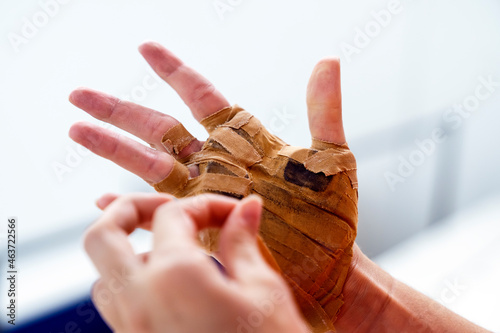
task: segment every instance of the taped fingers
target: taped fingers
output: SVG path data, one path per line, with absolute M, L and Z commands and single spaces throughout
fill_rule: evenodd
M 162 137 L 161 142 L 166 151 L 177 159 L 181 159 L 197 151 L 201 151 L 202 144 L 186 130 L 184 126 L 180 122 L 170 128 L 164 133 Z
M 169 193 L 173 195 L 176 195 L 182 191 L 186 186 L 189 179 L 190 173 L 189 169 L 184 165 L 179 162 L 174 160 L 173 165 L 166 177 L 153 185 L 156 191 L 160 192 Z
M 212 133 L 218 126 L 223 124 L 232 119 L 235 115 L 244 110 L 236 105 L 232 107 L 228 106 L 224 107 L 209 115 L 200 120 L 200 124 L 204 126 L 209 133 Z

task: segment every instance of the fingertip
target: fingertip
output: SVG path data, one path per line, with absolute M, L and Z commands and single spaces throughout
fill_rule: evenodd
M 325 57 L 323 58 L 314 66 L 313 73 L 314 74 L 325 72 L 328 72 L 328 74 L 337 74 L 340 69 L 340 58 L 335 56 L 330 56 L 332 57 Z
M 70 138 L 79 143 L 80 143 L 81 139 L 82 139 L 95 134 L 96 132 L 96 126 L 87 122 L 83 121 L 79 121 L 79 122 L 74 123 L 70 128 L 68 133 Z
M 168 50 L 161 45 L 157 42 L 153 41 L 148 41 L 141 44 L 138 48 L 140 53 L 146 60 L 146 61 L 152 65 L 159 63 L 164 59 L 166 54 L 168 54 Z
M 266 267 L 264 258 L 262 257 L 260 240 L 258 233 L 262 210 L 262 199 L 256 195 L 251 195 L 239 202 L 226 221 L 226 223 L 221 230 L 219 247 L 220 251 L 219 254 L 229 276 L 243 282 L 253 283 L 255 278 L 265 272 Z
M 69 102 L 78 107 L 82 104 L 82 101 L 86 99 L 91 91 L 89 88 L 83 87 L 79 87 L 72 91 L 69 96 Z
M 342 120 L 342 101 L 341 88 L 340 59 L 337 57 L 330 57 L 321 59 L 313 70 L 307 89 L 307 99 L 309 126 L 313 139 L 340 144 L 345 143 L 345 137 Z
M 141 54 L 145 51 L 149 50 L 153 48 L 157 48 L 161 46 L 160 45 L 158 42 L 150 40 L 147 40 L 143 42 L 138 46 L 138 49 Z
M 68 97 L 69 102 L 74 105 L 77 106 L 77 102 L 80 92 L 80 90 L 78 89 L 74 90 L 73 90 Z
M 144 56 L 144 54 L 147 50 L 151 42 L 148 41 L 148 42 L 141 43 L 138 47 L 138 50 L 140 54 Z
M 139 46 L 139 51 L 147 62 L 159 76 L 166 80 L 167 77 L 178 69 L 183 63 L 180 59 L 169 50 L 160 44 L 156 42 L 145 42 Z
M 340 63 L 340 57 L 338 56 L 329 56 L 322 58 L 319 62 L 319 64 L 324 63 Z
M 112 112 L 116 106 L 120 101 L 120 99 L 109 94 L 88 88 L 83 87 L 76 89 L 70 93 L 69 97 L 69 101 L 75 106 L 83 110 L 98 119 L 105 119 L 110 116 Z
M 323 104 L 340 106 L 340 59 L 337 57 L 327 57 L 329 58 L 324 58 L 318 62 L 314 68 L 308 86 L 308 102 L 312 104 Z
M 70 128 L 68 132 L 69 137 L 74 141 L 78 141 L 78 138 L 81 137 L 82 130 L 86 127 L 87 127 L 87 124 L 85 122 L 81 121 L 80 122 L 74 123 Z
M 69 133 L 69 137 L 74 141 L 79 144 L 94 152 L 103 142 L 105 136 L 98 126 L 89 123 L 83 122 L 79 122 L 74 124 L 70 127 Z
M 250 232 L 252 232 L 255 236 L 257 233 L 259 228 L 262 211 L 262 199 L 258 196 L 253 194 L 242 200 L 239 204 L 240 206 L 240 213 Z
M 101 196 L 101 197 L 96 200 L 96 205 L 99 209 L 103 210 L 107 208 L 112 202 L 116 200 L 119 196 L 115 194 L 111 193 L 108 193 Z
M 102 198 L 100 198 L 95 201 L 95 205 L 101 210 L 103 210 L 107 207 L 102 203 Z

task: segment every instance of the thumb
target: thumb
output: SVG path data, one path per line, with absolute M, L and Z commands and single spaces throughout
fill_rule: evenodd
M 229 277 L 233 278 L 240 281 L 255 281 L 256 276 L 262 275 L 264 269 L 269 269 L 264 260 L 260 252 L 257 241 L 258 232 L 262 210 L 262 200 L 257 196 L 251 195 L 238 203 L 229 216 L 220 232 L 219 255 Z
M 314 68 L 307 87 L 307 101 L 309 125 L 312 138 L 338 144 L 342 144 L 346 142 L 342 120 L 342 106 L 341 91 L 340 68 L 340 60 L 337 58 L 325 58 L 318 63 Z

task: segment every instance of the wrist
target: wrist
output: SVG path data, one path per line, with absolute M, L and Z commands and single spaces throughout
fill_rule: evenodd
M 338 315 L 335 325 L 339 332 L 370 332 L 379 322 L 382 315 L 390 303 L 392 295 L 392 290 L 396 282 L 394 278 L 384 271 L 363 254 L 356 244 L 353 249 L 354 253 L 353 257 L 343 290 L 344 299 L 344 303 Z
M 355 244 L 353 259 L 343 288 L 344 304 L 340 310 L 335 326 L 339 332 L 448 332 L 466 331 L 471 332 L 487 332 L 484 329 L 457 315 L 442 305 L 404 284 L 398 281 L 366 257 Z

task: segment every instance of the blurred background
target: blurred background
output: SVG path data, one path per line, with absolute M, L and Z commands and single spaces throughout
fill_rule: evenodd
M 345 133 L 359 164 L 359 245 L 366 254 L 398 278 L 478 324 L 500 332 L 500 176 L 500 130 L 500 2 L 493 0 L 440 0 L 303 1 L 221 0 L 165 1 L 26 0 L 21 2 L 0 1 L 0 133 L 1 137 L 0 202 L 2 248 L 6 248 L 7 217 L 17 216 L 18 311 L 16 320 L 18 331 L 49 332 L 97 332 L 102 324 L 87 297 L 97 275 L 81 248 L 82 231 L 100 214 L 93 202 L 105 192 L 125 193 L 152 190 L 144 181 L 79 147 L 67 137 L 72 123 L 83 120 L 101 124 L 70 104 L 66 98 L 75 87 L 88 86 L 167 113 L 179 119 L 194 134 L 202 138 L 207 135 L 173 91 L 151 71 L 136 49 L 145 40 L 157 40 L 211 80 L 228 99 L 252 112 L 276 134 L 292 145 L 310 146 L 306 114 L 305 88 L 314 64 L 326 55 L 341 57 Z M 138 233 L 131 236 L 138 251 L 147 247 L 149 235 Z M 2 282 L 5 274 L 6 253 L 2 252 Z M 10 328 L 2 312 L 2 329 Z M 2 288 L 2 309 L 7 292 Z

